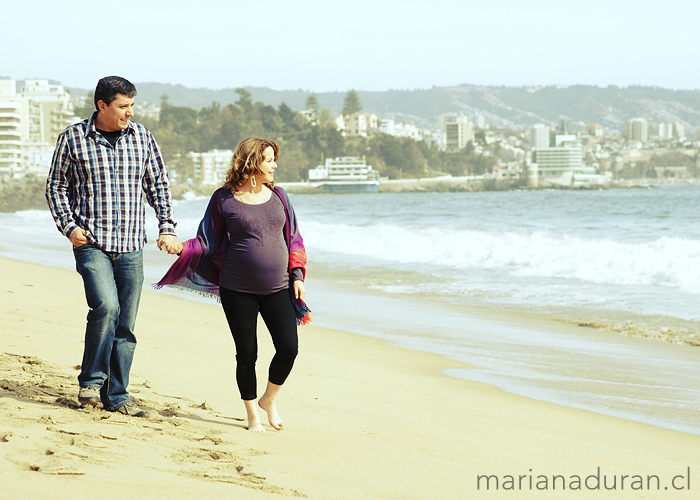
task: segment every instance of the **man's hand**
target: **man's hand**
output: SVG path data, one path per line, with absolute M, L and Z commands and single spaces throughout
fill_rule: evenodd
M 77 248 L 83 246 L 89 242 L 86 232 L 81 228 L 76 228 L 71 232 L 69 239 L 73 246 Z
M 158 247 L 161 251 L 165 249 L 169 254 L 177 254 L 181 253 L 183 249 L 183 245 L 175 235 L 169 234 L 163 234 L 158 236 L 157 243 Z
M 293 282 L 294 294 L 295 298 L 300 299 L 303 301 L 305 297 L 306 293 L 304 282 L 300 280 L 297 280 Z

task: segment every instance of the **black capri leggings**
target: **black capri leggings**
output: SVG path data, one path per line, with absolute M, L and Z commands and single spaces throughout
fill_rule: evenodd
M 295 309 L 292 303 L 289 289 L 281 290 L 270 295 L 261 295 L 234 291 L 220 287 L 221 302 L 236 346 L 236 378 L 242 400 L 253 400 L 257 399 L 255 366 L 258 352 L 256 329 L 258 312 L 260 313 L 271 335 L 276 352 L 269 367 L 269 382 L 278 385 L 282 385 L 290 373 L 298 352 L 298 341 Z

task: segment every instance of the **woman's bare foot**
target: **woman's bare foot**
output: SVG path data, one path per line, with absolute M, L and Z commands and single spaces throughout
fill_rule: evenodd
M 267 387 L 265 392 L 258 402 L 258 405 L 264 410 L 265 410 L 268 416 L 268 420 L 270 425 L 277 430 L 281 430 L 284 428 L 284 424 L 277 411 L 275 400 L 282 386 L 274 384 L 268 381 Z
M 257 408 L 255 404 L 255 400 L 248 401 L 244 400 L 244 402 L 246 409 L 248 421 L 248 430 L 250 431 L 262 433 L 266 432 L 261 423 Z
M 262 409 L 266 411 L 270 425 L 277 430 L 281 430 L 284 428 L 284 424 L 277 411 L 275 402 L 268 399 L 264 397 L 261 397 L 258 404 Z

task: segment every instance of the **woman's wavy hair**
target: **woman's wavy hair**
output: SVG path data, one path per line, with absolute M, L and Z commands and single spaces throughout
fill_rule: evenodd
M 250 137 L 241 141 L 237 146 L 230 163 L 226 178 L 222 187 L 235 191 L 252 176 L 259 172 L 259 168 L 265 158 L 264 151 L 269 147 L 273 148 L 275 161 L 277 161 L 279 153 L 279 145 L 274 141 L 256 137 Z M 275 183 L 266 183 L 272 189 Z

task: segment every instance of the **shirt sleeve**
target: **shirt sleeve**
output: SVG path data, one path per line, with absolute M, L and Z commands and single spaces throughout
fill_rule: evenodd
M 45 195 L 48 203 L 49 208 L 59 231 L 63 233 L 69 240 L 73 231 L 79 227 L 75 220 L 70 202 L 69 193 L 73 172 L 73 161 L 70 154 L 70 146 L 67 136 L 64 132 L 58 138 L 47 180 Z
M 168 176 L 159 147 L 154 137 L 149 131 L 145 130 L 145 134 L 148 142 L 148 157 L 146 162 L 145 171 L 143 182 L 144 188 L 148 202 L 154 209 L 158 220 L 159 230 L 159 234 L 175 234 L 176 223 L 172 219 L 172 203 Z
M 292 272 L 291 281 L 304 281 L 304 269 L 302 268 L 297 267 L 292 269 Z

